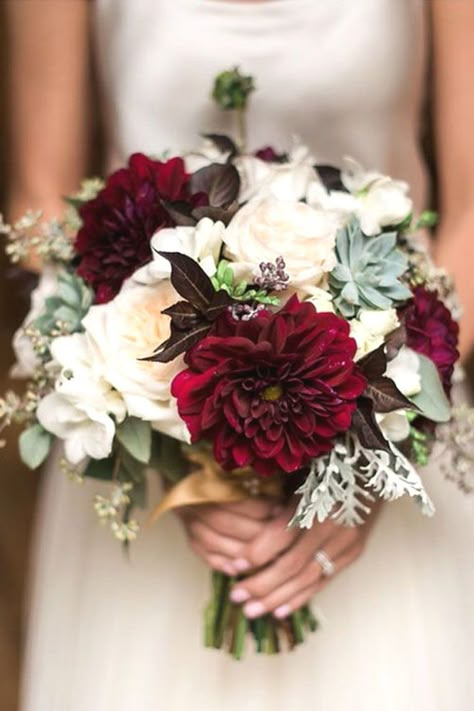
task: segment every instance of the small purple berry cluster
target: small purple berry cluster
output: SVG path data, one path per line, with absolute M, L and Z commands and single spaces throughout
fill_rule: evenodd
M 282 291 L 286 289 L 289 281 L 289 276 L 285 271 L 286 265 L 284 259 L 280 256 L 275 261 L 275 263 L 267 262 L 263 262 L 259 264 L 260 274 L 254 280 L 255 285 L 262 289 L 269 291 Z

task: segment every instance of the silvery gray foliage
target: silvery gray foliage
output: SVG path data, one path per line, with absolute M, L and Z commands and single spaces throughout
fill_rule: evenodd
M 415 468 L 410 462 L 394 445 L 390 444 L 391 453 L 381 450 L 367 450 L 362 448 L 362 459 L 365 458 L 365 463 L 359 461 L 359 466 L 367 480 L 367 486 L 373 489 L 384 500 L 392 501 L 406 495 L 413 497 L 420 506 L 423 514 L 431 516 L 435 513 L 434 505 L 425 490 L 421 479 Z
M 326 455 L 313 460 L 308 477 L 302 486 L 295 492 L 302 496 L 290 525 L 297 525 L 302 528 L 311 528 L 315 520 L 322 522 L 330 518 L 345 526 L 360 526 L 371 509 L 371 504 L 375 499 L 374 492 L 382 499 L 393 500 L 405 495 L 413 497 L 419 503 L 424 514 L 433 515 L 434 507 L 425 491 L 421 479 L 415 469 L 402 453 L 391 444 L 391 453 L 380 450 L 371 450 L 364 448 L 353 433 L 349 432 L 337 441 L 332 451 Z
M 354 318 L 361 308 L 373 310 L 385 310 L 411 297 L 411 290 L 399 280 L 408 269 L 408 259 L 397 247 L 397 232 L 387 232 L 370 238 L 362 232 L 359 221 L 354 218 L 337 233 L 336 248 L 337 264 L 329 276 L 329 288 L 334 297 L 333 301 L 339 312 L 346 318 Z
M 331 452 L 325 456 L 314 459 L 311 466 L 309 475 L 304 483 L 297 491 L 302 497 L 290 525 L 297 525 L 303 528 L 311 528 L 316 518 L 319 523 L 330 517 L 334 518 L 337 522 L 347 526 L 354 526 L 362 524 L 366 515 L 370 512 L 370 504 L 374 499 L 373 495 L 367 490 L 366 481 L 356 467 L 358 461 L 360 457 L 360 446 L 356 437 L 352 433 L 347 433 L 344 439 L 337 442 Z

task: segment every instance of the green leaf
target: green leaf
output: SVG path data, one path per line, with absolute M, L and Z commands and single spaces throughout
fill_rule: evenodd
M 188 463 L 184 455 L 181 442 L 161 433 L 153 432 L 153 440 L 152 455 L 150 463 L 151 467 L 156 470 L 169 481 L 174 483 L 181 480 L 188 472 Z
M 52 435 L 48 432 L 38 423 L 23 431 L 19 438 L 19 450 L 22 461 L 31 469 L 36 469 L 44 462 L 48 455 L 52 444 Z
M 419 373 L 421 381 L 421 392 L 409 398 L 417 407 L 422 415 L 431 420 L 438 423 L 448 422 L 451 417 L 451 406 L 443 388 L 441 380 L 437 369 L 433 361 L 421 354 L 417 353 L 419 361 Z
M 107 481 L 112 480 L 115 466 L 115 457 L 108 457 L 108 458 L 97 460 L 91 459 L 88 464 L 84 472 L 84 477 Z
M 149 462 L 151 451 L 151 427 L 150 423 L 134 417 L 128 417 L 117 429 L 116 436 L 118 440 L 129 454 L 137 460 L 145 464 Z

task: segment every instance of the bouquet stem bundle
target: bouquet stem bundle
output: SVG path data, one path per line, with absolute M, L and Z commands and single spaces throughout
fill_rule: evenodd
M 285 648 L 292 650 L 299 644 L 303 643 L 308 633 L 316 631 L 318 623 L 308 604 L 285 619 L 279 620 L 270 613 L 252 621 L 245 616 L 241 606 L 233 603 L 230 598 L 230 592 L 237 579 L 216 571 L 212 571 L 212 597 L 205 611 L 205 644 L 206 648 L 226 649 L 235 660 L 240 660 L 244 655 L 247 637 L 253 638 L 256 652 L 262 654 L 277 654 Z

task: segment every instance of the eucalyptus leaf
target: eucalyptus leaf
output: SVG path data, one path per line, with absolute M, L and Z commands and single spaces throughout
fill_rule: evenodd
M 153 440 L 152 455 L 150 463 L 151 467 L 156 470 L 169 481 L 174 483 L 180 481 L 188 472 L 188 463 L 182 449 L 182 443 L 175 439 L 161 433 L 153 432 Z
M 421 392 L 409 398 L 417 407 L 422 415 L 431 420 L 437 423 L 441 423 L 448 422 L 451 418 L 451 405 L 444 391 L 438 371 L 433 361 L 418 352 L 417 354 L 419 361 L 419 373 L 421 381 Z
M 44 429 L 39 423 L 37 423 L 26 429 L 20 434 L 19 441 L 19 450 L 21 459 L 29 468 L 34 469 L 38 468 L 45 460 L 49 453 L 53 439 L 51 434 Z
M 151 427 L 150 423 L 134 417 L 129 417 L 117 428 L 116 435 L 117 439 L 128 453 L 137 460 L 145 464 L 149 462 L 151 451 Z

